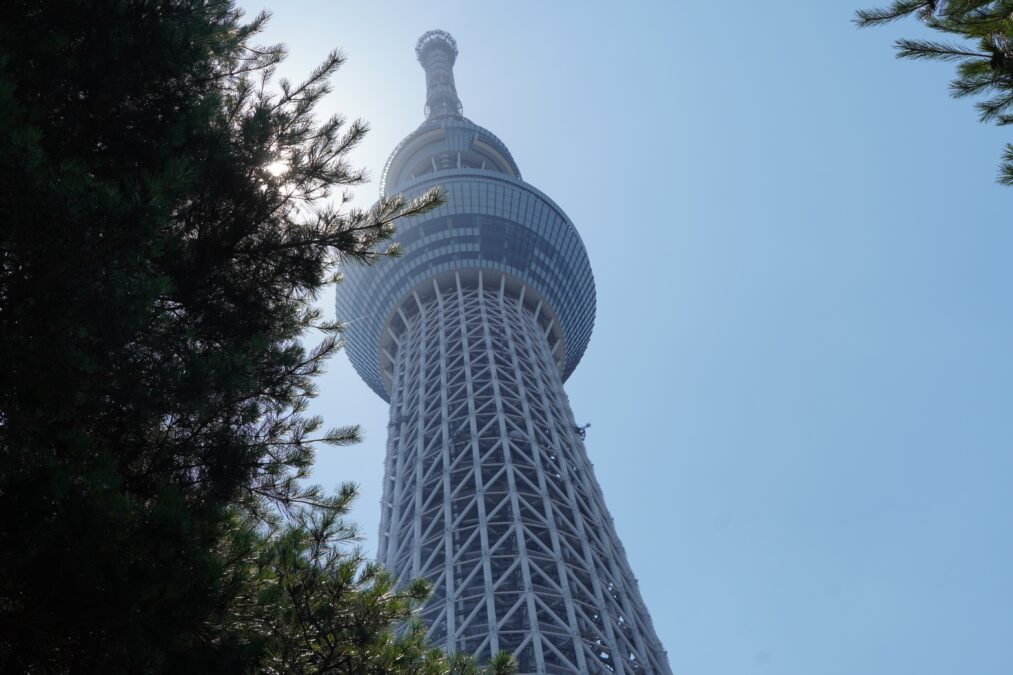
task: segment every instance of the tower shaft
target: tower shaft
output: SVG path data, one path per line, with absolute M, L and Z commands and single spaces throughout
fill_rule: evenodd
M 532 290 L 508 275 L 483 271 L 448 274 L 418 287 L 403 304 L 391 395 L 391 419 L 378 559 L 401 579 L 424 577 L 433 583 L 433 594 L 423 613 L 432 639 L 453 651 L 469 652 L 483 660 L 501 649 L 515 653 L 524 673 L 668 673 L 667 664 L 608 513 L 573 417 L 548 340 L 549 310 Z

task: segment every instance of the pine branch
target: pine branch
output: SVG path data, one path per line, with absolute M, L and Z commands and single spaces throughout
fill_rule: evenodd
M 979 119 L 983 122 L 989 122 L 996 121 L 1002 114 L 1006 110 L 1013 106 L 1013 91 L 1009 91 L 1004 94 L 978 103 L 976 106 L 980 112 Z
M 1002 158 L 1002 162 L 999 175 L 998 182 L 1004 185 L 1013 187 L 1013 144 L 1006 144 Z
M 887 9 L 881 9 L 861 10 L 857 11 L 854 20 L 857 25 L 862 28 L 881 25 L 889 23 L 926 9 L 935 10 L 937 4 L 932 0 L 898 0 Z
M 956 63 L 957 77 L 949 84 L 950 94 L 956 98 L 984 95 L 991 96 L 975 104 L 981 122 L 1006 126 L 1013 122 L 1013 73 L 1013 0 L 942 0 L 938 2 L 899 0 L 886 9 L 857 11 L 855 21 L 861 27 L 882 24 L 910 15 L 914 16 L 930 29 L 977 42 L 978 50 L 973 50 L 962 43 L 915 39 L 902 39 L 895 42 L 898 58 L 921 59 Z M 1010 161 L 1006 159 L 1001 167 L 999 183 L 1013 184 Z
M 958 44 L 922 40 L 900 39 L 894 43 L 897 50 L 896 58 L 923 59 L 936 60 L 945 62 L 962 61 L 968 59 L 981 59 L 985 60 L 992 58 L 990 54 L 968 51 Z

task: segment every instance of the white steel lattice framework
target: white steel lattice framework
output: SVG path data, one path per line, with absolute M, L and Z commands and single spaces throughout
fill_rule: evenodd
M 378 560 L 404 582 L 419 577 L 431 580 L 434 592 L 422 612 L 432 640 L 450 650 L 473 653 L 481 662 L 502 649 L 516 654 L 523 673 L 672 673 L 606 507 L 562 385 L 587 345 L 594 313 L 594 288 L 585 251 L 573 225 L 552 201 L 523 182 L 508 150 L 495 136 L 462 117 L 451 70 L 458 51 L 451 36 L 435 30 L 420 38 L 417 54 L 427 72 L 427 121 L 395 150 L 385 170 L 383 184 L 412 195 L 438 183 L 448 191 L 449 206 L 401 226 L 398 237 L 405 255 L 371 269 L 349 267 L 337 300 L 339 316 L 355 318 L 348 330 L 348 352 L 358 372 L 391 406 Z
M 433 581 L 433 596 L 423 615 L 435 640 L 482 657 L 506 648 L 516 653 L 521 663 L 537 673 L 634 672 L 666 673 L 668 669 L 586 455 L 548 341 L 555 322 L 543 301 L 522 284 L 501 274 L 478 272 L 435 279 L 415 290 L 398 311 L 390 428 L 379 560 L 402 579 L 423 577 Z

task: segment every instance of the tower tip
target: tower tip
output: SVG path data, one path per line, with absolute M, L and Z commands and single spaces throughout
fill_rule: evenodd
M 450 33 L 437 29 L 425 32 L 417 42 L 415 50 L 418 61 L 424 65 L 424 54 L 432 48 L 440 46 L 451 53 L 451 65 L 455 61 L 458 54 L 458 50 L 456 41 Z

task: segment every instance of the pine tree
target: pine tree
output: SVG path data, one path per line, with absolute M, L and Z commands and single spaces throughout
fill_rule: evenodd
M 227 622 L 242 627 L 263 656 L 257 666 L 267 673 L 346 673 L 350 675 L 513 675 L 517 670 L 516 661 L 506 652 L 495 655 L 488 666 L 480 668 L 470 656 L 455 654 L 450 656 L 426 643 L 424 625 L 408 618 L 428 595 L 428 584 L 418 580 L 399 590 L 391 577 L 376 564 L 366 561 L 355 545 L 358 533 L 342 519 L 356 491 L 347 484 L 336 498 L 332 508 L 295 508 L 287 520 L 274 519 L 266 536 L 254 536 L 247 540 L 251 545 L 239 558 L 246 559 L 243 593 Z
M 904 39 L 895 42 L 898 58 L 926 59 L 957 63 L 957 77 L 951 82 L 950 90 L 953 97 L 984 96 L 976 105 L 982 122 L 1006 125 L 1013 122 L 1013 0 L 897 0 L 888 8 L 857 11 L 856 22 L 861 27 L 874 26 L 913 16 L 932 29 L 958 38 L 959 42 Z M 998 179 L 1001 184 L 1013 185 L 1013 144 L 1006 144 Z
M 420 629 L 391 633 L 414 609 L 425 590 L 417 584 L 395 592 L 390 579 L 347 547 L 348 529 L 340 521 L 352 492 L 330 496 L 304 484 L 316 443 L 345 444 L 357 439 L 355 426 L 322 430 L 321 420 L 304 415 L 314 378 L 340 343 L 340 324 L 322 321 L 312 302 L 343 260 L 367 263 L 389 253 L 394 221 L 437 206 L 438 192 L 410 202 L 394 196 L 367 210 L 350 209 L 346 189 L 365 179 L 346 159 L 367 125 L 337 117 L 318 123 L 313 113 L 344 57 L 334 52 L 299 85 L 271 79 L 285 49 L 252 43 L 268 17 L 262 14 L 246 24 L 232 0 L 8 0 L 0 5 L 0 558 L 0 672 L 291 672 L 376 672 L 386 658 L 393 673 L 444 667 L 446 660 L 425 646 Z M 328 332 L 327 340 L 307 353 L 300 339 L 311 326 Z M 349 670 L 332 660 L 338 652 L 363 667 Z

